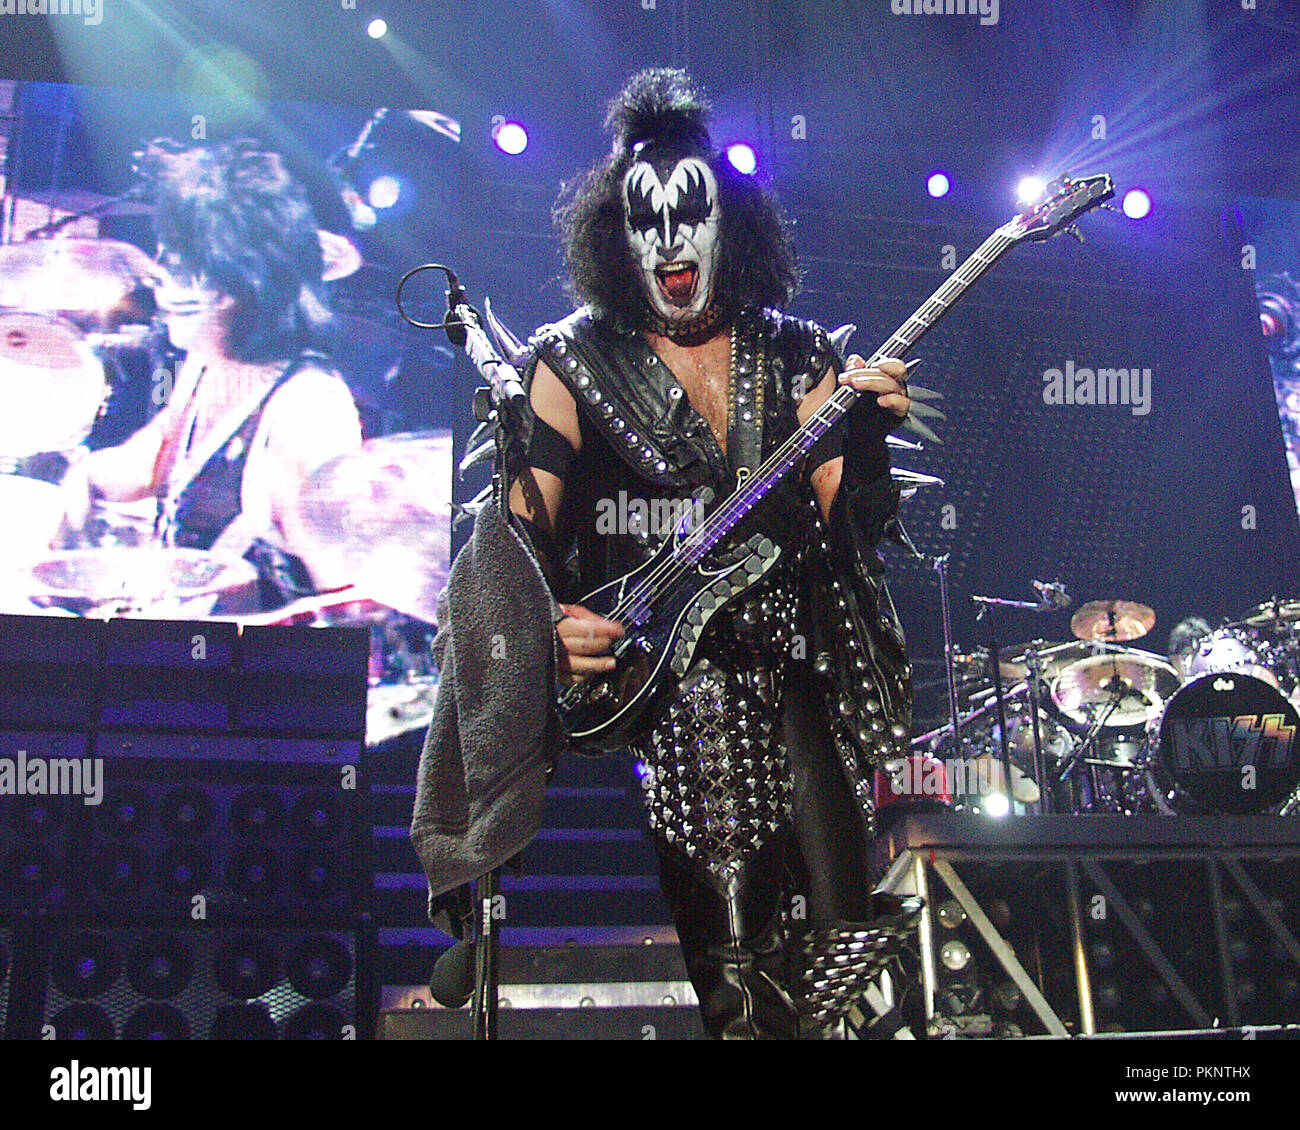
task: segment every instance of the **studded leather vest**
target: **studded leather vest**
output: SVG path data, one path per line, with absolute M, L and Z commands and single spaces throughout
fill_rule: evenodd
M 851 786 L 865 810 L 870 804 L 870 766 L 897 752 L 911 717 L 901 633 L 885 594 L 886 632 L 881 632 L 880 562 L 831 561 L 829 536 L 801 468 L 794 469 L 731 535 L 736 542 L 759 530 L 782 548 L 778 563 L 761 581 L 709 621 L 690 672 L 661 696 L 639 750 L 649 765 L 651 823 L 698 849 L 714 871 L 731 865 L 788 820 L 788 787 L 779 744 L 782 670 L 790 662 L 812 662 L 832 695 L 837 692 L 855 704 L 846 713 L 828 693 L 828 708 Z M 721 499 L 796 429 L 798 400 L 838 360 L 824 329 L 774 311 L 750 311 L 736 319 L 726 456 L 671 372 L 641 335 L 616 333 L 580 311 L 534 335 L 533 349 L 576 398 L 583 448 L 569 475 L 557 528 L 558 550 L 565 560 L 559 597 L 572 602 L 645 561 L 674 525 Z M 897 506 L 896 492 L 880 504 Z

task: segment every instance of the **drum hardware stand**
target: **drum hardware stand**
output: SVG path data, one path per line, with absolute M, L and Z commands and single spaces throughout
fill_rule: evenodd
M 1040 723 L 1040 712 L 1041 690 L 1039 659 L 1037 647 L 1038 640 L 1026 650 L 1026 660 L 1030 703 L 1032 735 L 1032 761 L 1035 783 L 1039 783 L 1039 813 L 1045 815 L 1050 814 L 1053 808 L 1050 789 L 1041 787 L 1046 780 Z
M 961 723 L 957 691 L 955 668 L 955 654 L 952 630 L 950 595 L 947 568 L 950 554 L 944 554 L 931 560 L 931 564 L 938 574 L 941 606 L 941 616 L 944 639 L 944 652 L 945 672 L 950 718 L 951 746 L 954 757 L 964 757 L 961 735 Z
M 1124 689 L 1116 687 L 1112 692 L 1111 701 L 1090 720 L 1089 728 L 1075 743 L 1062 760 L 1053 784 L 1065 784 L 1077 767 L 1087 764 L 1087 760 L 1083 756 L 1084 751 L 1092 745 L 1109 718 L 1116 711 L 1126 695 Z M 1094 771 L 1093 787 L 1094 799 L 1098 791 L 1095 775 L 1095 766 Z
M 1005 710 L 1005 697 L 1002 684 L 999 645 L 991 637 L 988 650 L 997 708 L 1000 754 L 1010 815 L 1015 812 L 1014 785 Z M 1048 790 L 1044 789 L 1042 741 L 1038 715 L 1039 698 L 1037 652 L 1031 647 L 1026 657 L 1028 662 L 1031 709 L 1032 763 L 1040 794 L 1040 812 L 1049 812 L 1050 802 L 1045 799 Z M 974 594 L 971 599 L 979 608 L 976 618 L 977 622 L 985 617 L 990 607 L 1000 607 L 1040 612 L 1058 612 L 1064 605 L 1047 602 L 1046 595 L 1038 601 L 1020 601 Z M 1064 596 L 1064 590 L 1058 584 L 1057 588 Z

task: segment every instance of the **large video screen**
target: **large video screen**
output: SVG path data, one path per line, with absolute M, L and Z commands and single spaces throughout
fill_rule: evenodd
M 286 102 L 197 108 L 180 95 L 31 83 L 0 83 L 3 210 L 0 225 L 0 553 L 0 611 L 25 614 L 235 620 L 243 624 L 368 624 L 373 630 L 371 678 L 419 722 L 434 678 L 428 646 L 449 564 L 452 354 L 444 339 L 406 326 L 393 299 L 398 278 L 412 265 L 437 256 L 454 235 L 460 125 L 436 108 L 352 108 Z
M 1260 315 L 1260 325 L 1269 354 L 1280 421 L 1286 446 L 1288 467 L 1298 513 L 1300 513 L 1300 202 L 1247 197 L 1239 205 L 1243 233 L 1247 242 L 1242 246 L 1243 268 L 1253 270 Z

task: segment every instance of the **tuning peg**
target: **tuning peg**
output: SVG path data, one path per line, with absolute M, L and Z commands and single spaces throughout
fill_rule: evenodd
M 1072 223 L 1064 230 L 1073 237 L 1081 244 L 1085 242 L 1084 236 L 1077 224 Z

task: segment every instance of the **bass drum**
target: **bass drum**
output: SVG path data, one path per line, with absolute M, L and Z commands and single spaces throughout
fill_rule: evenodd
M 1169 701 L 1151 743 L 1149 777 L 1153 800 L 1163 812 L 1182 814 L 1235 814 L 1290 813 L 1296 806 L 1295 798 L 1300 785 L 1300 753 L 1296 743 L 1300 713 L 1272 682 L 1238 670 L 1203 675 L 1184 685 Z

